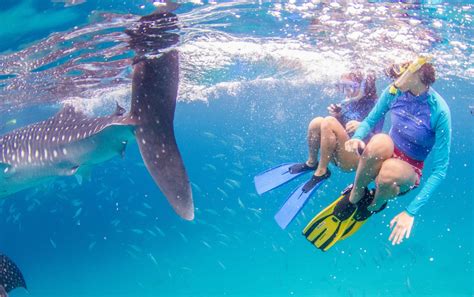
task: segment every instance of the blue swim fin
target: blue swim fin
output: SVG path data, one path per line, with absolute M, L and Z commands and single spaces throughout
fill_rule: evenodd
M 283 185 L 295 178 L 301 175 L 310 171 L 309 169 L 304 171 L 293 174 L 289 173 L 289 168 L 294 165 L 296 165 L 299 163 L 284 163 L 272 168 L 265 171 L 259 174 L 254 177 L 254 182 L 257 193 L 260 195 L 271 190 Z
M 276 214 L 274 217 L 278 225 L 284 230 L 293 220 L 298 214 L 304 206 L 315 191 L 321 187 L 330 175 L 329 170 L 326 175 L 318 182 L 311 188 L 307 191 L 304 190 L 304 187 L 314 179 L 314 177 L 308 182 L 301 184 L 298 188 L 293 191 L 284 204 Z

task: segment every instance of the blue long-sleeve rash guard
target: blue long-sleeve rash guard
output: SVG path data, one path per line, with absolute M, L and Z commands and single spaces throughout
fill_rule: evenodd
M 384 91 L 374 107 L 369 114 L 360 125 L 352 138 L 362 140 L 367 136 L 379 120 L 385 116 L 387 112 L 392 110 L 392 126 L 389 133 L 398 149 L 410 157 L 416 160 L 424 161 L 430 151 L 434 150 L 434 169 L 419 193 L 406 209 L 409 214 L 415 215 L 419 210 L 428 200 L 442 181 L 446 176 L 449 160 L 451 141 L 451 116 L 449 108 L 446 102 L 437 92 L 430 88 L 429 91 L 417 97 L 410 94 L 411 93 L 397 91 L 396 94 L 391 94 L 388 87 Z M 420 130 L 421 125 L 431 130 L 429 131 L 419 132 L 428 136 L 421 139 L 415 136 L 407 137 L 408 131 L 416 133 Z M 430 109 L 425 115 L 429 116 L 426 121 L 423 117 L 419 119 L 415 117 L 421 113 L 411 114 L 417 110 L 422 110 L 424 109 Z M 417 105 L 414 109 L 413 105 Z M 403 121 L 403 125 L 399 124 Z

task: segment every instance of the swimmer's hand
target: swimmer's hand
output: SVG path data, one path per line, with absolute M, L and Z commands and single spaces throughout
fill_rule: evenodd
M 362 155 L 361 154 L 365 148 L 365 144 L 362 140 L 356 139 L 351 139 L 345 142 L 345 147 L 346 151 L 354 153 L 358 155 Z
M 339 116 L 342 109 L 341 105 L 339 104 L 330 104 L 327 108 L 328 111 L 330 115 L 334 117 L 338 117 Z
M 390 228 L 392 229 L 392 233 L 389 237 L 389 241 L 392 241 L 392 245 L 400 244 L 403 240 L 403 238 L 409 238 L 413 225 L 414 221 L 414 217 L 407 213 L 408 212 L 403 211 L 395 217 L 390 223 Z
M 358 121 L 352 120 L 348 122 L 345 127 L 346 130 L 349 134 L 355 132 L 359 126 L 360 124 L 360 122 Z

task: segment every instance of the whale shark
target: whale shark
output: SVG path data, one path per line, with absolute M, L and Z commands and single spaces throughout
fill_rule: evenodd
M 104 162 L 114 157 L 123 155 L 129 142 L 136 140 L 144 163 L 151 176 L 178 215 L 187 220 L 194 219 L 194 208 L 190 183 L 175 137 L 173 126 L 179 78 L 179 56 L 176 49 L 162 53 L 157 57 L 142 57 L 135 60 L 133 67 L 131 107 L 129 112 L 118 105 L 114 113 L 101 117 L 88 116 L 70 105 L 66 105 L 56 114 L 50 118 L 12 131 L 0 137 L 0 199 L 20 191 L 54 179 L 61 176 L 75 176 L 87 171 L 93 166 Z
M 27 289 L 27 285 L 21 272 L 17 265 L 10 259 L 6 255 L 0 254 L 0 297 L 7 297 L 9 292 L 17 288 L 22 288 Z

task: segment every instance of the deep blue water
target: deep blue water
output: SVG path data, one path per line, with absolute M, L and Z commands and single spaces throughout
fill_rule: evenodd
M 252 183 L 254 175 L 279 163 L 304 160 L 306 156 L 306 126 L 312 118 L 326 113 L 326 105 L 339 99 L 326 91 L 330 80 L 320 73 L 333 70 L 305 68 L 295 62 L 298 55 L 313 57 L 308 45 L 325 43 L 314 36 L 308 40 L 298 39 L 301 34 L 311 36 L 305 29 L 310 23 L 303 10 L 283 9 L 281 20 L 269 13 L 276 4 L 268 3 L 260 7 L 256 4 L 222 7 L 219 15 L 196 22 L 194 12 L 207 5 L 186 4 L 177 11 L 199 31 L 220 24 L 215 31 L 233 35 L 233 41 L 246 42 L 239 52 L 229 51 L 220 56 L 201 43 L 193 43 L 192 28 L 183 35 L 183 81 L 205 88 L 221 87 L 206 93 L 210 99 L 204 102 L 193 97 L 195 90 L 181 86 L 175 121 L 177 139 L 192 183 L 197 216 L 193 222 L 184 221 L 175 214 L 143 166 L 136 144 L 129 145 L 125 159 L 116 158 L 95 168 L 90 181 L 86 180 L 80 186 L 74 177 L 60 178 L 56 182 L 18 193 L 0 203 L 0 251 L 10 256 L 21 267 L 30 290 L 15 289 L 10 296 L 378 296 L 474 296 L 473 248 L 474 230 L 473 196 L 474 160 L 472 156 L 474 141 L 473 117 L 468 108 L 474 104 L 473 95 L 472 32 L 464 29 L 472 24 L 473 8 L 465 3 L 464 21 L 456 23 L 458 19 L 446 17 L 442 39 L 422 49 L 437 55 L 439 68 L 444 70 L 434 87 L 446 100 L 451 108 L 453 123 L 453 141 L 449 173 L 444 183 L 416 219 L 411 238 L 397 247 L 388 242 L 390 220 L 409 203 L 417 191 L 396 200 L 388 209 L 372 218 L 357 234 L 325 253 L 315 249 L 301 235 L 301 230 L 312 217 L 333 200 L 352 179 L 353 174 L 343 174 L 333 167 L 333 176 L 311 200 L 297 220 L 283 232 L 273 220 L 273 216 L 292 189 L 302 182 L 302 178 L 261 197 L 256 194 Z M 11 17 L 0 31 L 2 56 L 6 57 L 43 40 L 55 32 L 70 32 L 96 22 L 93 10 L 144 15 L 153 9 L 150 3 L 143 1 L 91 1 L 67 8 L 62 3 L 33 0 L 20 2 L 2 1 L 0 15 Z M 28 98 L 28 93 L 3 87 L 1 96 L 4 100 L 0 120 L 2 132 L 51 115 L 61 100 L 68 99 L 67 93 L 46 103 L 31 101 L 21 103 L 22 109 L 12 108 L 8 98 L 18 94 Z M 298 40 L 304 44 L 294 47 L 288 42 L 277 43 L 293 60 L 289 62 L 276 53 L 279 47 L 262 48 L 266 53 L 261 56 L 243 53 L 250 45 L 275 44 L 275 38 L 285 38 L 290 33 L 289 40 Z M 429 13 L 442 8 L 449 14 L 447 3 L 423 8 L 422 24 L 431 29 Z M 208 58 L 217 65 L 226 54 L 232 55 L 229 64 L 214 68 L 203 62 L 197 69 L 186 68 Z M 449 57 L 440 55 L 450 41 L 462 42 L 467 48 L 446 53 Z M 35 25 L 21 26 L 25 15 L 34 16 L 43 15 Z M 381 62 L 373 58 L 382 52 L 377 52 L 371 57 L 365 56 L 377 70 Z M 429 157 L 423 174 L 428 177 L 432 164 Z M 377 84 L 379 91 L 389 82 L 381 77 Z M 7 28 L 18 28 L 14 39 Z M 227 39 L 222 48 L 234 46 Z M 45 72 L 45 79 L 58 79 Z M 419 7 L 409 12 L 419 16 Z M 235 19 L 228 16 L 235 13 L 243 16 Z M 200 57 L 192 55 L 191 44 Z M 254 18 L 256 14 L 262 17 L 261 24 Z M 443 22 L 442 16 L 432 18 Z M 22 12 L 15 16 L 12 9 Z M 315 14 L 323 10 L 315 7 Z M 237 89 L 231 83 L 240 83 Z M 8 124 L 14 118 L 17 124 Z M 118 87 L 126 88 L 126 82 Z

